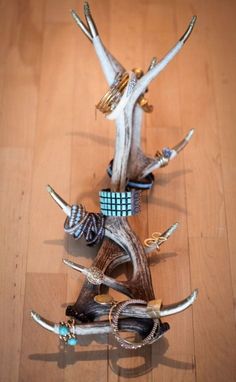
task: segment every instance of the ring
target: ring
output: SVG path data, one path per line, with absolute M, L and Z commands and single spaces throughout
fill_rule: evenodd
M 74 325 L 75 321 L 73 320 L 69 320 L 66 322 L 60 322 L 58 332 L 59 330 L 59 338 L 62 340 L 67 344 L 71 346 L 73 346 L 77 345 L 79 341 L 78 340 L 77 336 L 75 334 L 71 333 L 71 330 L 74 329 Z
M 103 281 L 104 275 L 104 273 L 98 268 L 94 266 L 90 268 L 89 267 L 87 275 L 87 279 L 91 284 L 96 285 L 101 285 Z
M 154 232 L 151 237 L 144 240 L 144 245 L 147 247 L 151 247 L 155 246 L 159 252 L 160 249 L 160 245 L 167 240 L 167 238 L 160 235 L 162 234 L 158 232 Z
M 116 108 L 120 101 L 129 81 L 131 75 L 127 72 L 117 74 L 113 83 L 105 94 L 101 99 L 95 107 L 104 114 L 108 114 L 112 112 Z M 148 100 L 141 94 L 137 101 L 140 106 L 145 112 L 150 113 L 153 111 L 153 106 L 148 104 Z M 142 69 L 138 68 L 134 68 L 132 71 L 135 76 L 134 86 L 138 78 L 139 80 L 144 74 Z
M 129 78 L 129 74 L 126 72 L 122 73 L 118 73 L 113 83 L 109 89 L 96 106 L 96 108 L 105 114 L 109 113 L 116 107 L 120 100 L 122 94 L 124 90 L 127 85 Z
M 169 161 L 169 157 L 166 157 L 163 152 L 161 152 L 158 150 L 155 155 L 155 157 L 160 163 L 160 167 L 164 167 L 168 165 Z
M 119 334 L 119 330 L 118 326 L 119 318 L 122 312 L 126 307 L 127 306 L 131 304 L 136 304 L 147 305 L 147 302 L 143 300 L 137 299 L 138 300 L 133 299 L 121 302 L 115 303 L 111 308 L 109 314 L 109 319 L 112 330 L 115 337 L 121 346 L 127 349 L 137 349 L 142 347 L 147 344 L 152 344 L 159 335 L 160 333 L 160 327 L 161 329 L 160 321 L 158 317 L 154 318 L 152 318 L 153 322 L 153 327 L 149 334 L 140 342 L 131 342 L 127 340 L 122 338 Z

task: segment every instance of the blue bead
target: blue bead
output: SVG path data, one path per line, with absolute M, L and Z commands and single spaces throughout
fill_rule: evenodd
M 79 341 L 77 340 L 79 339 L 74 338 L 70 338 L 69 340 L 68 338 L 67 344 L 71 346 L 73 346 L 77 345 Z
M 67 327 L 64 325 L 63 325 L 59 327 L 59 334 L 63 336 L 65 336 L 69 334 L 69 330 L 68 327 Z
M 162 152 L 164 156 L 164 157 L 169 159 L 170 158 L 172 154 L 172 150 L 168 148 L 163 148 Z

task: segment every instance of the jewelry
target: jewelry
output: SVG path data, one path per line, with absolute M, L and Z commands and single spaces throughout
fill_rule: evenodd
M 120 100 L 122 94 L 124 90 L 127 85 L 129 78 L 129 74 L 126 72 L 122 73 L 118 73 L 113 83 L 110 88 L 102 98 L 96 106 L 96 108 L 100 110 L 101 112 L 105 114 L 109 113 L 116 107 Z
M 140 190 L 134 190 L 123 192 L 112 192 L 109 190 L 103 190 L 99 192 L 100 202 L 100 208 L 103 215 L 108 216 L 131 216 L 140 213 Z
M 77 345 L 79 341 L 75 334 L 71 333 L 71 330 L 74 329 L 75 320 L 69 320 L 66 322 L 61 321 L 59 325 L 59 338 L 62 340 L 67 344 L 71 346 L 73 346 Z
M 105 232 L 105 227 L 104 229 L 105 221 L 105 217 L 100 213 L 91 213 L 87 212 L 83 205 L 79 204 L 80 205 L 71 205 L 71 214 L 66 219 L 64 226 L 64 231 L 72 235 L 76 240 L 84 236 L 87 242 L 87 246 L 92 246 L 98 243 L 103 240 Z
M 95 107 L 103 113 L 107 114 L 111 113 L 117 106 L 120 101 L 126 87 L 129 81 L 129 77 L 130 77 L 128 72 L 124 72 L 122 73 L 118 73 L 113 83 L 109 89 L 101 99 Z M 148 101 L 143 94 L 137 100 L 138 103 L 145 112 L 149 113 L 153 111 L 153 106 L 148 104 Z M 136 79 L 131 80 L 130 84 L 130 88 L 127 95 L 131 95 L 130 94 L 138 79 L 142 77 L 144 73 L 142 69 L 138 68 L 135 68 L 131 71 L 136 75 Z
M 166 157 L 164 153 L 159 151 L 160 150 L 158 150 L 155 155 L 156 159 L 159 160 L 160 164 L 160 167 L 164 167 L 168 165 L 169 161 L 169 157 Z
M 145 112 L 150 113 L 153 111 L 153 106 L 148 104 L 148 101 L 143 94 L 141 94 L 137 101 L 140 106 Z M 135 74 L 138 80 L 139 79 L 145 74 L 141 68 L 135 68 L 131 70 L 135 73 Z M 152 61 L 155 67 L 156 60 L 155 62 L 154 59 Z M 151 67 L 152 66 L 150 66 L 149 71 Z
M 167 238 L 160 235 L 162 234 L 158 232 L 154 232 L 151 237 L 144 240 L 144 245 L 147 247 L 154 247 L 154 245 L 159 252 L 160 249 L 160 245 L 167 240 Z
M 133 180 L 129 179 L 127 182 L 127 187 L 132 188 L 134 188 L 140 190 L 144 190 L 151 189 L 153 185 L 154 179 L 154 175 L 151 173 L 147 175 L 141 180 Z M 112 174 L 113 164 L 113 159 L 112 159 L 109 164 L 108 168 L 107 169 L 107 173 L 111 178 Z
M 138 299 L 131 299 L 133 300 L 122 301 L 124 302 L 115 303 L 111 308 L 109 313 L 109 317 L 110 325 L 111 325 L 114 336 L 121 346 L 127 349 L 137 349 L 142 347 L 147 344 L 152 344 L 156 338 L 157 337 L 159 336 L 161 327 L 159 317 L 153 318 L 153 327 L 149 334 L 140 342 L 131 342 L 127 340 L 122 338 L 119 334 L 119 330 L 118 325 L 119 318 L 122 312 L 126 307 L 127 306 L 131 304 L 136 304 L 147 305 L 146 301 Z M 115 308 L 115 313 L 114 311 Z
M 162 300 L 160 299 L 156 299 L 158 300 L 153 300 L 149 301 L 147 305 L 147 309 L 146 311 L 148 315 L 152 318 L 159 318 L 160 316 L 160 311 L 162 303 Z
M 87 275 L 87 279 L 90 283 L 94 285 L 98 285 L 102 284 L 104 276 L 103 272 L 98 268 L 94 266 L 90 268 L 89 267 Z
M 99 294 L 101 295 L 97 295 L 94 297 L 94 301 L 102 305 L 109 305 L 114 303 L 114 298 L 108 294 Z

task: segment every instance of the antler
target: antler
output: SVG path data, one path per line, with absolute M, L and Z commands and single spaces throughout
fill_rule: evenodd
M 135 329 L 143 335 L 149 333 L 141 344 L 151 343 L 156 340 L 169 328 L 168 324 L 163 324 L 159 318 L 184 310 L 194 302 L 197 296 L 196 289 L 191 295 L 181 302 L 164 307 L 160 301 L 154 300 L 154 293 L 146 254 L 163 244 L 176 229 L 177 224 L 173 225 L 161 235 L 154 237 L 154 242 L 149 243 L 146 251 L 128 224 L 127 217 L 140 211 L 139 191 L 127 189 L 127 182 L 130 186 L 129 179 L 140 182 L 154 170 L 167 164 L 186 146 L 193 134 L 193 130 L 178 144 L 171 149 L 165 148 L 153 158 L 145 156 L 142 152 L 140 146 L 140 137 L 142 116 L 143 110 L 151 111 L 151 107 L 147 103 L 144 94 L 151 81 L 160 73 L 181 49 L 191 33 L 196 19 L 194 15 L 186 32 L 161 61 L 153 59 L 146 74 L 136 69 L 127 72 L 105 47 L 99 36 L 97 28 L 91 14 L 88 3 L 84 4 L 85 24 L 73 10 L 72 15 L 79 27 L 93 44 L 110 89 L 99 103 L 97 107 L 105 113 L 107 118 L 116 122 L 116 143 L 114 159 L 111 171 L 111 189 L 100 191 L 100 199 L 101 213 L 88 213 L 83 205 L 75 206 L 70 206 L 48 185 L 48 191 L 53 198 L 66 214 L 65 231 L 79 239 L 83 234 L 90 245 L 103 241 L 91 268 L 87 268 L 65 259 L 65 264 L 85 275 L 86 279 L 76 303 L 72 306 L 68 306 L 66 314 L 85 324 L 78 324 L 70 321 L 57 325 L 44 319 L 34 312 L 32 314 L 33 319 L 45 328 L 58 334 L 69 344 L 76 344 L 74 335 L 101 333 L 108 333 L 112 329 L 117 340 L 125 347 L 134 348 L 130 343 L 125 342 L 117 335 L 118 327 L 118 320 L 120 316 L 133 318 L 119 320 L 119 328 L 131 331 Z M 120 292 L 133 299 L 119 303 L 98 303 L 97 296 L 101 292 L 100 288 L 102 284 Z M 109 276 L 119 263 L 132 262 L 133 270 L 132 278 L 124 282 L 120 282 Z M 86 323 L 109 313 L 109 321 Z
M 157 158 L 152 158 L 144 155 L 140 147 L 141 124 L 143 111 L 137 102 L 140 96 L 144 94 L 148 86 L 151 82 L 167 65 L 181 49 L 189 37 L 196 21 L 196 16 L 193 17 L 186 31 L 176 44 L 167 54 L 163 59 L 158 62 L 154 57 L 146 74 L 139 78 L 132 94 L 125 93 L 120 102 L 123 108 L 123 113 L 119 113 L 117 109 L 106 117 L 115 120 L 117 132 L 116 137 L 115 159 L 113 163 L 111 189 L 115 191 L 124 189 L 127 181 L 126 176 L 133 180 L 138 180 L 143 178 L 159 167 L 163 167 L 163 163 L 168 164 L 170 159 L 168 156 L 167 151 Z M 109 86 L 113 84 L 117 74 L 125 72 L 124 67 L 110 53 L 105 47 L 99 35 L 97 27 L 92 17 L 88 3 L 84 3 L 84 12 L 87 24 L 86 26 L 76 12 L 72 10 L 72 16 L 80 28 L 93 44 L 104 74 Z M 181 149 L 185 147 L 193 135 L 193 130 L 190 130 L 184 145 Z M 134 76 L 131 76 L 128 86 L 134 80 Z M 175 155 L 170 156 L 172 160 L 181 150 L 178 150 Z

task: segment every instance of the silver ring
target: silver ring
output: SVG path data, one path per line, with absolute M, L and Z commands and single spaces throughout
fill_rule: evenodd
M 102 284 L 104 276 L 103 272 L 98 268 L 94 266 L 94 267 L 89 268 L 88 271 L 87 275 L 87 279 L 90 283 L 94 285 L 98 285 Z

